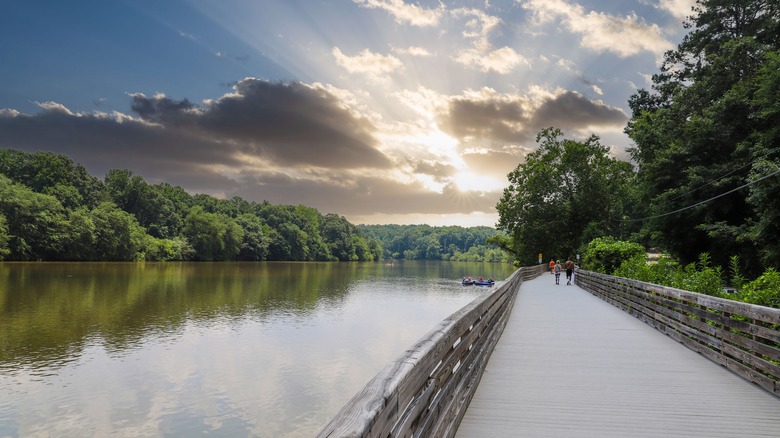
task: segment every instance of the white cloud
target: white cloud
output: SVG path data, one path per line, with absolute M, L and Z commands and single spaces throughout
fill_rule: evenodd
M 695 4 L 697 0 L 660 0 L 660 1 L 657 7 L 669 13 L 673 16 L 681 21 L 686 19 L 686 17 L 692 14 L 692 8 Z
M 429 57 L 434 55 L 430 51 L 425 48 L 416 46 L 409 46 L 411 47 L 403 48 L 393 47 L 392 50 L 395 53 L 402 55 L 407 55 L 419 57 Z
M 370 8 L 382 9 L 388 12 L 394 17 L 395 21 L 401 24 L 408 24 L 421 27 L 432 26 L 437 26 L 444 11 L 443 7 L 436 9 L 425 9 L 417 5 L 411 4 L 407 4 L 402 0 L 352 0 L 357 4 L 363 7 Z
M 661 28 L 655 24 L 649 24 L 635 14 L 624 16 L 618 16 L 594 11 L 586 12 L 582 6 L 570 3 L 565 0 L 516 0 L 524 8 L 532 12 L 539 25 L 557 20 L 569 31 L 582 36 L 580 46 L 599 52 L 612 52 L 622 57 L 626 57 L 649 51 L 659 57 L 666 51 L 673 48 L 673 44 L 665 37 Z
M 527 60 L 513 49 L 505 46 L 499 49 L 485 51 L 475 48 L 464 50 L 454 58 L 458 62 L 464 65 L 470 66 L 474 66 L 484 72 L 488 72 L 492 71 L 501 74 L 507 74 L 520 64 L 528 64 Z
M 60 103 L 48 101 L 50 102 L 36 102 L 37 107 L 38 106 L 47 112 L 52 113 L 60 113 L 72 116 L 76 115 L 69 109 Z
M 475 9 L 458 9 L 451 12 L 453 16 L 467 19 L 463 33 L 463 38 L 474 39 L 472 47 L 461 51 L 453 57 L 455 61 L 467 66 L 473 66 L 484 72 L 492 71 L 501 74 L 507 74 L 520 64 L 531 65 L 524 57 L 512 48 L 507 46 L 496 48 L 489 42 L 489 35 L 497 28 L 501 21 L 498 17 L 492 16 Z
M 386 55 L 376 54 L 367 49 L 365 49 L 355 56 L 351 57 L 342 53 L 338 47 L 333 47 L 332 53 L 336 60 L 336 63 L 351 73 L 364 74 L 374 80 L 381 82 L 387 81 L 392 73 L 403 70 L 403 63 L 397 58 L 391 55 Z

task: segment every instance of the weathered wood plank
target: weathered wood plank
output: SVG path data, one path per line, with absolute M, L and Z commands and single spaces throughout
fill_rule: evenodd
M 780 318 L 780 309 L 766 308 L 661 286 L 581 270 L 576 277 L 576 282 L 587 290 L 643 321 L 676 340 L 767 390 L 774 393 L 778 385 L 780 368 L 777 364 L 780 359 L 780 349 L 774 345 L 780 335 L 780 331 L 766 325 Z M 731 332 L 735 329 L 752 336 L 748 338 Z
M 523 284 L 506 328 L 495 350 L 457 433 L 458 438 L 483 438 L 517 436 L 597 437 L 601 438 L 678 436 L 710 438 L 776 436 L 780 426 L 780 399 L 740 378 L 738 374 L 703 357 L 709 348 L 647 315 L 635 311 L 671 333 L 667 338 L 619 309 L 623 304 L 610 306 L 579 288 L 555 285 L 549 276 L 543 276 Z M 687 341 L 704 352 L 700 355 L 683 346 Z

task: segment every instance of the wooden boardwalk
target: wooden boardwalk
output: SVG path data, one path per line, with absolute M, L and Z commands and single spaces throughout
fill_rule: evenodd
M 630 315 L 575 286 L 566 286 L 564 274 L 558 287 L 551 274 L 544 274 L 538 278 L 522 284 L 507 326 L 488 364 L 484 375 L 457 433 L 458 438 L 517 437 L 780 437 L 780 399 L 683 346 Z

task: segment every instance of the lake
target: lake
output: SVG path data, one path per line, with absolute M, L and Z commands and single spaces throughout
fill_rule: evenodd
M 440 321 L 490 289 L 459 284 L 462 276 L 482 276 L 497 280 L 496 288 L 515 270 L 511 265 L 428 261 L 380 263 L 0 263 L 0 437 L 33 436 L 81 437 L 86 436 L 196 436 L 311 437 L 327 424 L 337 411 L 388 363 L 408 349 Z

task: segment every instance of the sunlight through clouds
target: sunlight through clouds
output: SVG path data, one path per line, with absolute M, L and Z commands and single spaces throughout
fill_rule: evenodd
M 0 91 L 0 147 L 66 154 L 99 178 L 112 168 L 125 167 L 151 182 L 167 182 L 193 192 L 283 204 L 303 204 L 359 222 L 361 217 L 374 222 L 451 219 L 460 224 L 480 219 L 490 226 L 506 175 L 535 150 L 538 131 L 554 125 L 575 139 L 599 134 L 618 157 L 631 145 L 623 130 L 629 115 L 628 99 L 656 71 L 659 57 L 684 35 L 679 18 L 687 14 L 694 0 L 629 0 L 610 4 L 569 0 L 419 0 L 373 0 L 327 1 L 281 0 L 208 2 L 185 0 L 165 9 L 142 3 L 106 2 L 100 7 L 115 12 L 104 16 L 105 26 L 96 29 L 80 14 L 52 22 L 40 29 L 58 29 L 40 41 L 16 38 L 12 46 L 27 44 L 43 67 L 33 76 L 21 69 L 31 64 L 22 51 L 0 47 L 5 68 L 0 73 L 6 84 Z M 84 41 L 84 31 L 114 48 L 109 62 L 98 62 L 68 41 Z M 9 23 L 22 22 L 26 16 L 11 9 Z M 62 53 L 75 54 L 66 66 Z
M 367 8 L 375 8 L 382 9 L 390 13 L 398 23 L 416 26 L 436 26 L 441 18 L 443 6 L 438 9 L 426 9 L 414 4 L 408 4 L 401 0 L 352 0 L 357 4 Z
M 380 82 L 386 82 L 390 80 L 390 75 L 399 72 L 403 70 L 403 65 L 401 61 L 393 56 L 387 55 L 376 54 L 367 49 L 365 49 L 355 56 L 350 57 L 342 53 L 338 47 L 334 47 L 332 53 L 338 64 L 351 73 L 365 74 L 373 80 Z

